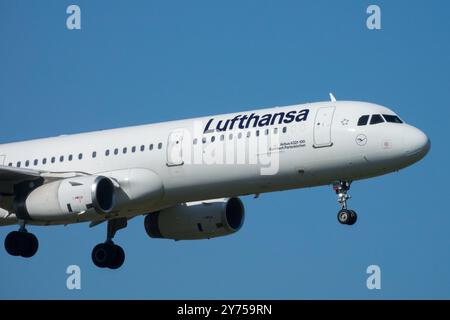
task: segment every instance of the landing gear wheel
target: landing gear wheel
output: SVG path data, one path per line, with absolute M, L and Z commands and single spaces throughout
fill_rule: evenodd
M 92 252 L 92 259 L 94 263 L 97 267 L 104 268 L 116 269 L 120 268 L 123 264 L 125 259 L 125 253 L 123 249 L 118 245 L 114 244 L 113 239 L 117 231 L 126 227 L 127 225 L 127 218 L 115 218 L 117 219 L 108 220 L 107 225 L 107 234 L 106 241 L 102 243 L 95 246 Z
M 353 210 L 349 210 L 350 212 L 350 218 L 351 218 L 349 223 L 348 224 L 348 225 L 352 225 L 356 223 L 357 219 L 357 215 L 355 211 Z
M 100 268 L 106 268 L 111 263 L 112 259 L 112 253 L 114 252 L 113 247 L 114 245 L 107 243 L 102 243 L 95 246 L 92 252 L 92 259 L 95 265 Z
M 21 256 L 25 258 L 29 258 L 35 255 L 38 249 L 38 240 L 35 235 L 31 233 L 26 232 L 22 234 L 23 240 L 22 238 Z
M 92 259 L 94 263 L 97 267 L 104 268 L 117 269 L 123 265 L 125 258 L 125 254 L 123 249 L 119 246 L 112 243 L 101 243 L 94 247 L 92 254 Z
M 13 256 L 21 256 L 25 258 L 29 258 L 35 255 L 38 249 L 39 243 L 38 245 L 38 240 L 34 234 L 24 231 L 14 231 L 9 233 L 5 239 L 5 248 L 8 253 Z
M 9 233 L 5 239 L 4 244 L 5 248 L 8 253 L 9 254 L 13 256 L 19 256 L 21 255 L 20 244 L 21 242 L 19 238 L 20 238 L 20 233 L 17 231 L 13 231 Z
M 349 224 L 349 222 L 351 218 L 350 210 L 343 209 L 338 212 L 338 221 L 342 224 Z
M 115 255 L 114 258 L 108 267 L 111 269 L 116 269 L 120 268 L 123 264 L 125 260 L 125 253 L 123 249 L 119 246 L 114 244 L 113 249 L 115 251 Z
M 357 220 L 357 215 L 355 211 L 346 209 L 341 209 L 338 213 L 338 220 L 341 224 L 350 225 L 354 225 Z

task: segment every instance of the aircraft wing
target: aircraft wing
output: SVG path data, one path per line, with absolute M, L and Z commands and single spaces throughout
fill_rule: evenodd
M 0 166 L 0 193 L 4 195 L 12 195 L 14 191 L 14 185 L 26 181 L 33 181 L 41 178 L 41 172 L 35 170 L 22 168 L 18 168 L 6 166 Z
M 7 166 L 0 165 L 0 195 L 10 196 L 14 194 L 14 186 L 20 183 L 27 181 L 33 181 L 41 179 L 44 179 L 44 183 L 60 179 L 68 178 L 77 176 L 88 175 L 87 173 L 77 172 L 52 172 L 36 170 L 24 168 L 11 167 Z

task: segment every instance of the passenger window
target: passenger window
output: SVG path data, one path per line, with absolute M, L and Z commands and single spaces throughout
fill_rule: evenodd
M 380 123 L 383 123 L 384 121 L 384 120 L 381 115 L 377 114 L 373 115 L 372 116 L 370 122 L 371 126 L 372 125 Z
M 287 132 L 287 127 L 283 127 L 282 132 L 285 133 Z
M 250 138 L 251 137 L 251 133 L 249 130 L 247 133 L 247 138 Z
M 142 153 L 145 149 L 145 146 L 143 145 L 141 145 L 140 149 Z
M 386 121 L 387 122 L 392 123 L 396 123 L 400 124 L 404 122 L 402 121 L 401 121 L 399 117 L 395 115 L 387 115 L 383 114 L 383 116 Z
M 358 126 L 362 126 L 367 125 L 369 119 L 369 115 L 364 115 L 360 117 L 357 124 Z
M 123 154 L 126 154 L 127 153 L 127 149 L 125 146 L 123 149 Z
M 266 129 L 265 131 L 265 135 L 268 135 L 269 133 L 269 129 Z
M 149 150 L 153 150 L 153 144 L 150 144 L 149 149 Z
M 105 152 L 105 156 L 109 156 L 110 155 L 110 151 L 108 148 Z
M 60 162 L 62 162 L 64 161 L 64 156 L 60 156 L 60 160 L 59 158 Z
M 132 149 L 132 153 L 135 153 L 136 151 L 136 146 L 133 146 Z
M 214 142 L 215 140 L 215 136 L 212 136 L 211 138 L 211 142 Z
M 229 140 L 232 140 L 233 138 L 233 134 L 229 134 Z
M 96 152 L 95 150 L 92 154 L 92 158 L 96 158 L 97 153 Z
M 115 147 L 114 151 L 114 155 L 118 155 L 118 151 L 119 152 L 117 147 L 116 149 Z
M 242 137 L 242 132 L 239 132 L 238 135 L 238 139 L 241 139 Z
M 220 136 L 220 140 L 223 141 L 224 141 L 225 138 L 223 134 Z
M 11 167 L 12 167 L 12 163 L 9 163 L 8 166 Z
M 37 166 L 38 165 L 38 161 L 36 158 L 34 161 L 34 166 Z
M 68 158 L 69 161 L 72 161 L 73 160 L 73 156 L 71 153 Z
M 42 163 L 44 166 L 47 162 L 47 159 L 45 158 L 43 158 Z
M 259 130 L 256 131 L 256 136 L 258 137 L 260 134 Z
M 277 134 L 278 132 L 278 128 L 274 128 L 274 134 Z
M 81 160 L 83 159 L 83 155 L 81 152 L 78 156 L 78 159 Z
M 51 163 L 55 163 L 56 159 L 57 158 L 53 157 L 51 159 Z
M 27 167 L 28 167 L 30 162 L 28 161 L 30 160 L 26 160 L 25 165 Z
M 162 143 L 159 143 L 158 145 L 158 149 L 162 149 Z
M 193 142 L 194 145 L 197 144 L 198 140 L 199 139 L 195 138 L 194 137 Z
M 18 164 L 16 165 L 19 169 L 21 166 L 21 162 L 20 161 L 16 163 Z

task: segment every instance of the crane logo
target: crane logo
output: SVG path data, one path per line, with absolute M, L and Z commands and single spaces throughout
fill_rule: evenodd
M 359 134 L 356 138 L 356 141 L 357 145 L 362 146 L 366 145 L 367 141 L 367 136 L 363 134 Z

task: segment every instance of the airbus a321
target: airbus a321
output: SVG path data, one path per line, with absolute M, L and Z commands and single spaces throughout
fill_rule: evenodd
M 10 232 L 5 239 L 5 249 L 10 255 L 30 258 L 38 251 L 38 239 L 28 231 L 29 226 L 64 225 L 87 222 L 93 227 L 103 223 L 107 225 L 106 240 L 93 248 L 92 257 L 94 264 L 101 268 L 118 269 L 126 259 L 123 249 L 112 241 L 116 232 L 127 226 L 128 219 L 145 214 L 144 227 L 149 237 L 178 240 L 207 239 L 232 234 L 240 230 L 244 221 L 244 206 L 239 197 L 283 190 L 326 185 L 332 185 L 338 196 L 339 210 L 337 216 L 339 223 L 352 226 L 357 220 L 357 213 L 348 207 L 349 191 L 352 182 L 398 171 L 422 159 L 430 149 L 430 140 L 420 129 L 406 123 L 392 110 L 377 104 L 362 102 L 336 101 L 332 95 L 331 101 L 294 105 L 109 130 L 69 135 L 0 145 L 0 225 L 18 225 L 18 230 Z

